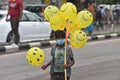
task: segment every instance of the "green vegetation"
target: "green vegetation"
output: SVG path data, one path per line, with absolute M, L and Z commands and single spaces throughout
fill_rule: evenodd
M 99 0 L 99 3 L 104 4 L 113 4 L 120 3 L 120 0 Z

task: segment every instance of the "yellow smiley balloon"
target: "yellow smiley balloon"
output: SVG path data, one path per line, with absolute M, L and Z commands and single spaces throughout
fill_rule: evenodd
M 76 30 L 78 31 L 73 32 L 70 37 L 70 45 L 74 48 L 81 48 L 85 45 L 87 41 L 87 37 L 86 33 L 81 30 Z
M 80 26 L 79 28 L 77 24 L 76 25 L 74 20 L 70 22 L 69 34 L 70 33 L 71 34 L 77 30 L 80 30 Z
M 56 31 L 57 30 L 64 30 L 66 25 L 65 22 L 62 21 L 60 16 L 58 15 L 56 15 L 52 17 L 50 21 L 50 25 L 52 29 L 52 30 Z
M 67 20 L 68 20 L 72 21 L 72 19 L 73 21 L 77 14 L 77 9 L 75 5 L 69 2 L 67 2 L 63 4 L 60 8 L 60 15 L 65 23 Z
M 75 24 L 79 26 L 81 28 L 85 28 L 89 26 L 93 21 L 93 16 L 89 11 L 85 10 L 81 11 L 77 14 L 77 16 L 75 20 L 76 20 Z
M 46 20 L 50 21 L 50 20 L 54 15 L 58 15 L 59 11 L 59 10 L 56 6 L 52 5 L 50 5 L 46 7 L 44 11 L 44 16 Z
M 35 66 L 40 66 L 44 61 L 44 56 L 45 58 L 43 50 L 41 50 L 41 49 L 37 47 L 32 47 L 34 48 L 30 48 L 27 53 L 26 56 L 27 62 L 32 65 Z

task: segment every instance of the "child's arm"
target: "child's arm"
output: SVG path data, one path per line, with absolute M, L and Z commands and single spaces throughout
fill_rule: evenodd
M 41 66 L 41 67 L 44 71 L 50 64 L 51 66 L 51 61 L 48 62 L 48 63 Z

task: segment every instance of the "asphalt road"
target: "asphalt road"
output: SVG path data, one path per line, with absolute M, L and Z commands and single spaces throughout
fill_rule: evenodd
M 72 73 L 71 80 L 120 80 L 120 75 L 119 77 L 120 71 L 120 39 L 111 39 L 113 40 L 108 40 L 92 42 L 87 43 L 83 48 L 79 49 L 73 49 L 74 55 L 75 55 L 75 59 L 76 63 L 75 64 L 72 68 Z M 49 80 L 49 77 L 47 73 L 38 67 L 34 67 L 27 63 L 25 56 L 26 52 L 20 52 L 18 53 L 14 53 L 10 54 L 0 55 L 0 80 Z M 42 49 L 45 51 L 45 62 L 47 62 L 50 58 L 50 53 L 49 55 L 50 49 L 51 48 Z M 49 71 L 49 68 L 46 70 Z

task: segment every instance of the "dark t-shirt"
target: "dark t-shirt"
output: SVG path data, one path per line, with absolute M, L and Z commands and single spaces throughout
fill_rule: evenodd
M 55 66 L 54 65 L 55 61 L 54 63 L 55 59 L 55 55 L 56 49 L 56 45 L 57 44 L 53 45 L 51 52 L 52 60 L 50 72 L 51 76 L 54 72 Z M 66 59 L 68 65 L 70 63 L 73 58 L 74 60 L 74 55 L 70 46 L 66 46 L 66 54 L 67 56 Z M 71 67 L 69 68 L 67 68 L 67 76 L 70 77 L 71 73 Z
M 103 19 L 102 14 L 100 10 L 97 10 L 96 13 L 96 19 L 99 20 L 97 19 L 102 19 L 102 17 Z

